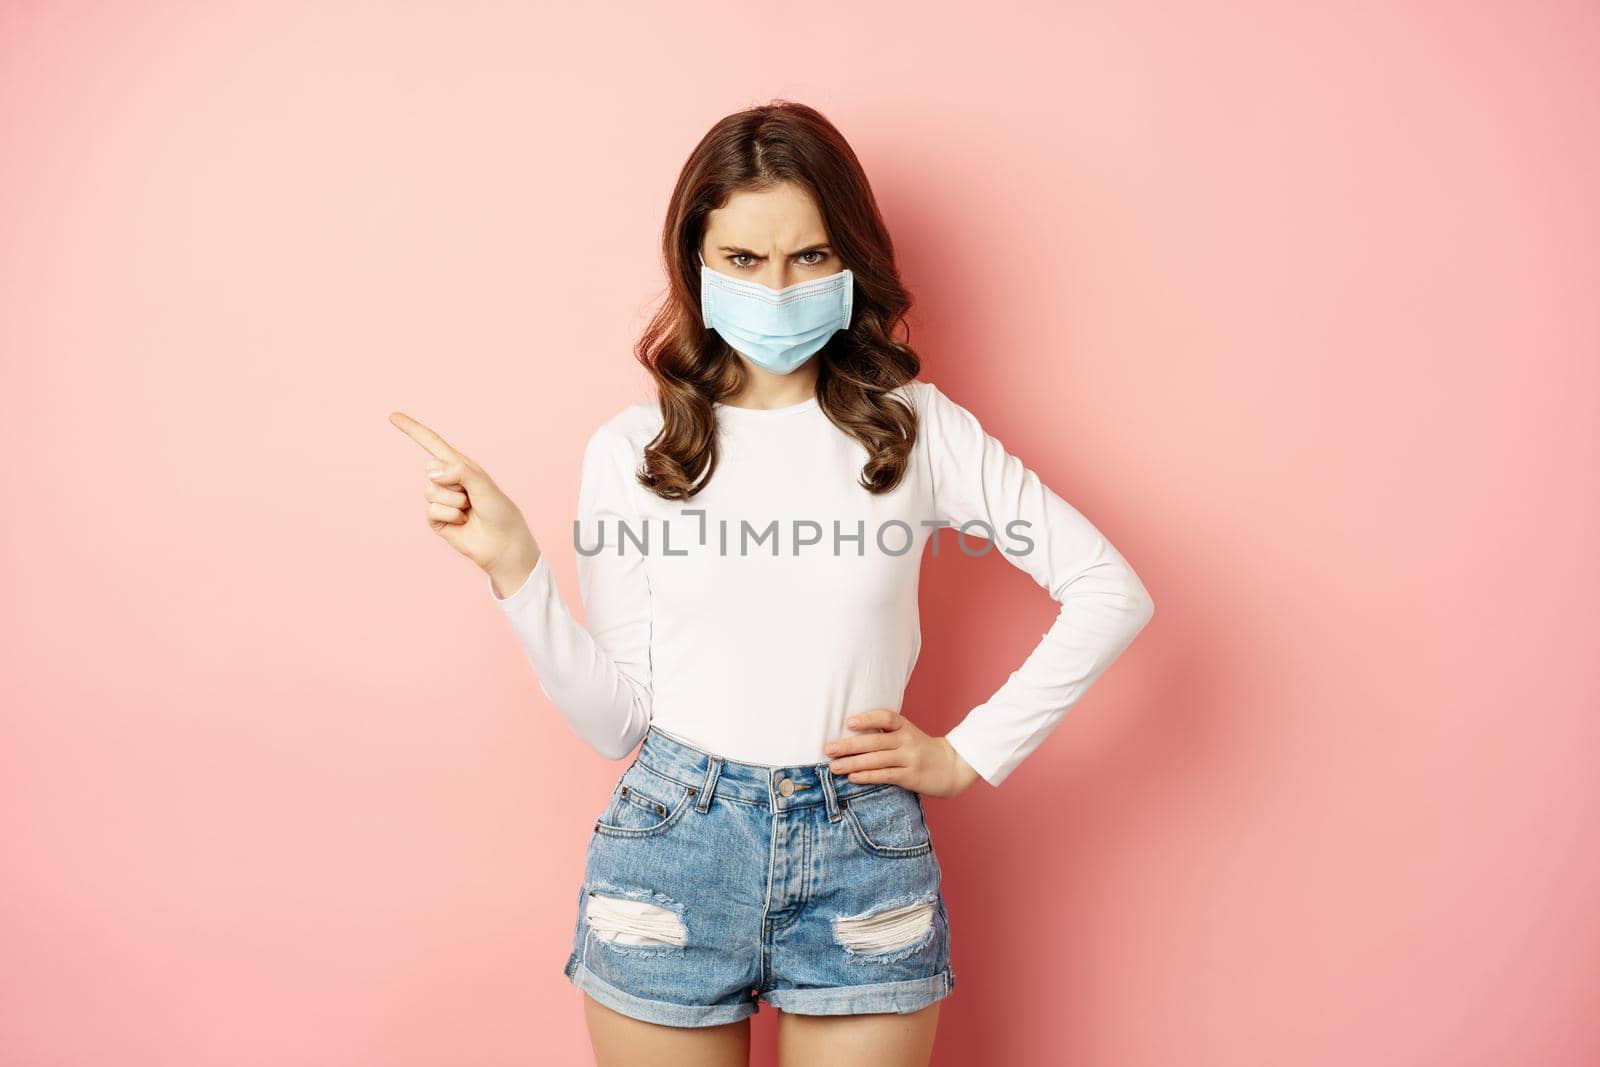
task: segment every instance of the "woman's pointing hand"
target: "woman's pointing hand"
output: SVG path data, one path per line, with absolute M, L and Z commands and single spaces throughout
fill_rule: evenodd
M 507 596 L 521 586 L 541 553 L 518 507 L 503 493 L 482 467 L 426 426 L 402 412 L 391 412 L 388 420 L 430 454 L 424 470 L 428 525 L 447 543 L 490 575 L 499 596 Z

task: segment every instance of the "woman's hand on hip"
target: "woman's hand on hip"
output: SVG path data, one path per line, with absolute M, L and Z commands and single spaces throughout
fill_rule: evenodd
M 827 744 L 824 750 L 831 758 L 830 769 L 854 782 L 867 783 L 889 782 L 928 796 L 954 796 L 968 788 L 980 777 L 945 738 L 929 735 L 900 713 L 890 709 L 879 708 L 848 715 L 846 725 L 866 732 L 848 734 Z
M 447 543 L 490 575 L 499 595 L 505 597 L 521 586 L 539 558 L 540 551 L 518 507 L 504 494 L 479 464 L 418 421 L 398 411 L 391 413 L 388 420 L 429 453 L 424 474 L 428 525 Z

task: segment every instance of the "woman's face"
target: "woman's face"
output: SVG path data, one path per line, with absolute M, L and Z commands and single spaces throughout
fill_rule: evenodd
M 840 272 L 845 267 L 828 243 L 828 233 L 814 202 L 806 190 L 788 181 L 760 191 L 746 190 L 733 193 L 725 205 L 709 213 L 701 248 L 702 259 L 709 268 L 733 277 L 754 281 L 775 290 Z

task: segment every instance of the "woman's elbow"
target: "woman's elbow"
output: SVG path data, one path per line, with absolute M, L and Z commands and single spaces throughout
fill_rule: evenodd
M 1155 608 L 1153 598 L 1146 592 L 1141 599 L 1140 616 L 1141 620 L 1140 625 L 1141 629 L 1149 623 L 1153 617 Z
M 1135 633 L 1144 628 L 1153 617 L 1155 607 L 1152 595 L 1135 573 L 1130 570 L 1126 572 L 1123 594 L 1129 606 L 1128 610 L 1133 621 L 1133 629 Z
M 604 736 L 589 738 L 591 746 L 607 760 L 619 760 L 629 755 L 645 739 L 651 720 L 651 713 L 649 707 L 636 703 L 631 710 L 627 722 L 623 728 L 606 731 Z
M 608 734 L 603 737 L 588 738 L 590 747 L 606 760 L 621 760 L 630 754 L 642 739 L 629 735 Z

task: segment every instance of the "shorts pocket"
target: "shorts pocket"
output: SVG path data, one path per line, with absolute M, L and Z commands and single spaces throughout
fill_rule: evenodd
M 886 858 L 910 858 L 925 855 L 932 850 L 931 834 L 925 820 L 919 795 L 900 786 L 891 784 L 873 791 L 840 798 L 839 803 L 857 844 L 871 855 Z
M 658 774 L 636 761 L 620 778 L 606 810 L 595 823 L 595 832 L 606 836 L 639 838 L 652 837 L 665 832 L 686 814 L 699 791 Z

